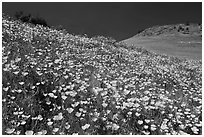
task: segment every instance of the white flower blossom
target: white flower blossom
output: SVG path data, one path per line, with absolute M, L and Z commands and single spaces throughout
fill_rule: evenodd
M 145 122 L 148 123 L 151 121 L 149 119 L 145 119 Z
M 24 133 L 27 135 L 33 135 L 34 132 L 31 130 L 29 130 Z
M 194 127 L 191 128 L 191 129 L 194 133 L 198 133 L 199 129 L 198 128 L 194 126 Z
M 64 100 L 66 100 L 67 96 L 63 95 L 60 97 Z
M 20 85 L 23 85 L 25 83 L 23 82 L 19 82 Z
M 26 123 L 27 122 L 23 120 L 21 123 L 21 125 L 25 125 Z
M 109 105 L 107 103 L 103 102 L 102 105 L 103 107 L 107 107 Z
M 65 127 L 67 129 L 69 129 L 71 127 L 68 123 Z
M 114 130 L 118 130 L 120 127 L 120 126 L 114 123 L 112 126 L 113 131 Z
M 59 128 L 55 128 L 54 127 L 53 132 L 58 132 L 59 130 Z
M 144 125 L 144 129 L 148 129 L 148 125 Z
M 153 132 L 154 131 L 156 130 L 156 125 L 152 124 L 150 128 Z
M 71 113 L 75 110 L 72 108 L 67 108 L 66 111 L 67 109 L 68 113 Z
M 9 87 L 5 87 L 7 88 L 3 88 L 4 91 L 8 91 Z
M 52 93 L 47 94 L 51 97 L 52 97 L 56 96 Z
M 53 120 L 59 120 L 63 119 L 63 117 L 62 113 L 57 114 L 59 115 L 54 116 Z
M 82 116 L 80 115 L 82 114 L 78 112 L 77 111 L 75 115 L 78 117 Z
M 141 99 L 144 101 L 148 101 L 149 99 L 149 97 L 147 96 L 145 96 Z
M 86 125 L 82 126 L 82 129 L 85 130 L 89 128 L 90 126 L 90 124 L 84 124 Z
M 138 120 L 138 124 L 141 124 L 139 125 L 143 124 L 143 121 L 142 120 Z
M 189 135 L 189 134 L 181 130 L 179 132 L 180 135 Z
M 46 125 L 50 126 L 54 123 L 50 121 L 46 123 L 48 124 Z
M 15 130 L 16 129 L 13 129 L 7 128 L 5 132 L 8 134 L 12 134 Z
M 135 114 L 136 116 L 140 116 L 141 114 L 137 112 Z

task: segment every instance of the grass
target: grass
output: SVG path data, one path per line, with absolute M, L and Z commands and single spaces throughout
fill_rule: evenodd
M 172 35 L 162 36 L 164 35 L 158 36 L 147 36 L 133 37 L 124 41 L 128 46 L 132 46 L 133 45 L 137 47 L 142 47 L 156 53 L 162 54 L 166 54 L 170 56 L 175 56 L 181 58 L 185 58 L 197 60 L 201 60 L 202 58 L 202 37 L 198 36 L 188 35 L 177 35 L 179 34 L 170 36 Z
M 2 134 L 6 135 L 29 134 L 41 135 L 45 134 L 50 135 L 73 135 L 71 134 L 96 135 L 128 134 L 141 135 L 150 134 L 154 135 L 175 134 L 202 134 L 202 105 L 201 103 L 202 84 L 201 74 L 202 76 L 201 61 L 182 59 L 171 57 L 150 52 L 141 48 L 129 48 L 125 45 L 115 44 L 102 37 L 96 38 L 89 38 L 82 36 L 76 36 L 40 26 L 32 26 L 28 24 L 9 19 L 3 16 L 2 25 L 3 44 L 2 45 L 2 115 Z

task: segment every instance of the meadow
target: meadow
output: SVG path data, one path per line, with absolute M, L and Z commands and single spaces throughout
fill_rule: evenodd
M 155 53 L 146 50 L 142 48 L 130 47 L 122 43 L 114 43 L 105 37 L 101 36 L 89 38 L 84 36 L 74 35 L 61 31 L 38 25 L 36 26 L 11 19 L 3 15 L 2 20 L 2 134 L 7 135 L 72 135 L 76 134 L 85 135 L 179 135 L 187 134 L 194 135 L 202 135 L 202 64 L 201 60 L 197 60 L 183 59 Z
M 134 45 L 135 46 L 144 48 L 159 54 L 165 54 L 169 56 L 173 56 L 175 57 L 191 59 L 196 60 L 201 60 L 202 58 L 202 37 L 198 36 L 173 35 L 174 36 L 156 36 L 138 37 L 133 37 L 129 39 L 122 41 L 125 43 L 130 46 Z

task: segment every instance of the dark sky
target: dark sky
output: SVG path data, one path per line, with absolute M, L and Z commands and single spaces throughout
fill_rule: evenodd
M 185 2 L 180 3 L 176 2 L 172 3 L 165 2 L 161 3 L 139 2 L 120 2 L 104 3 L 100 2 L 90 3 L 91 2 L 83 3 L 79 2 L 75 3 L 65 2 L 54 3 L 54 2 L 45 3 L 39 2 L 33 3 L 29 2 L 25 3 L 21 2 L 16 3 L 12 2 L 3 2 L 2 7 L 3 12 L 9 15 L 13 16 L 15 12 L 21 10 L 26 13 L 30 13 L 35 16 L 39 16 L 43 18 L 47 21 L 48 25 L 52 26 L 63 25 L 70 33 L 79 34 L 85 33 L 89 35 L 87 36 L 100 35 L 109 36 L 114 38 L 117 40 L 122 40 L 130 37 L 136 34 L 139 30 L 147 28 L 156 25 L 160 25 L 182 23 L 191 22 L 198 23 L 202 23 L 202 2 L 196 3 Z

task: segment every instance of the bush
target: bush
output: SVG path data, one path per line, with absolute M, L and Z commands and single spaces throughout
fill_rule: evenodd
M 31 16 L 31 14 L 27 15 L 26 17 L 26 15 L 21 17 L 20 20 L 23 22 L 30 22 Z
M 26 15 L 25 16 L 23 11 L 19 11 L 17 12 L 16 12 L 14 16 L 15 16 L 15 18 L 22 21 L 23 22 L 31 23 L 35 25 L 37 25 L 37 24 L 45 26 L 45 27 L 48 26 L 47 22 L 45 21 L 46 20 L 40 17 L 32 17 L 32 15 L 30 14 Z
M 14 16 L 17 18 L 15 19 L 20 19 L 23 15 L 23 11 L 20 11 L 16 12 Z
M 191 24 L 187 21 L 185 25 L 188 26 Z
M 30 24 L 31 23 L 35 25 L 40 24 L 38 25 L 48 26 L 46 21 L 42 18 L 38 17 L 35 18 L 31 18 Z
M 144 31 L 144 29 L 140 30 L 138 30 L 137 33 L 138 34 Z
M 178 32 L 184 31 L 184 29 L 181 25 L 180 27 L 179 25 Z

